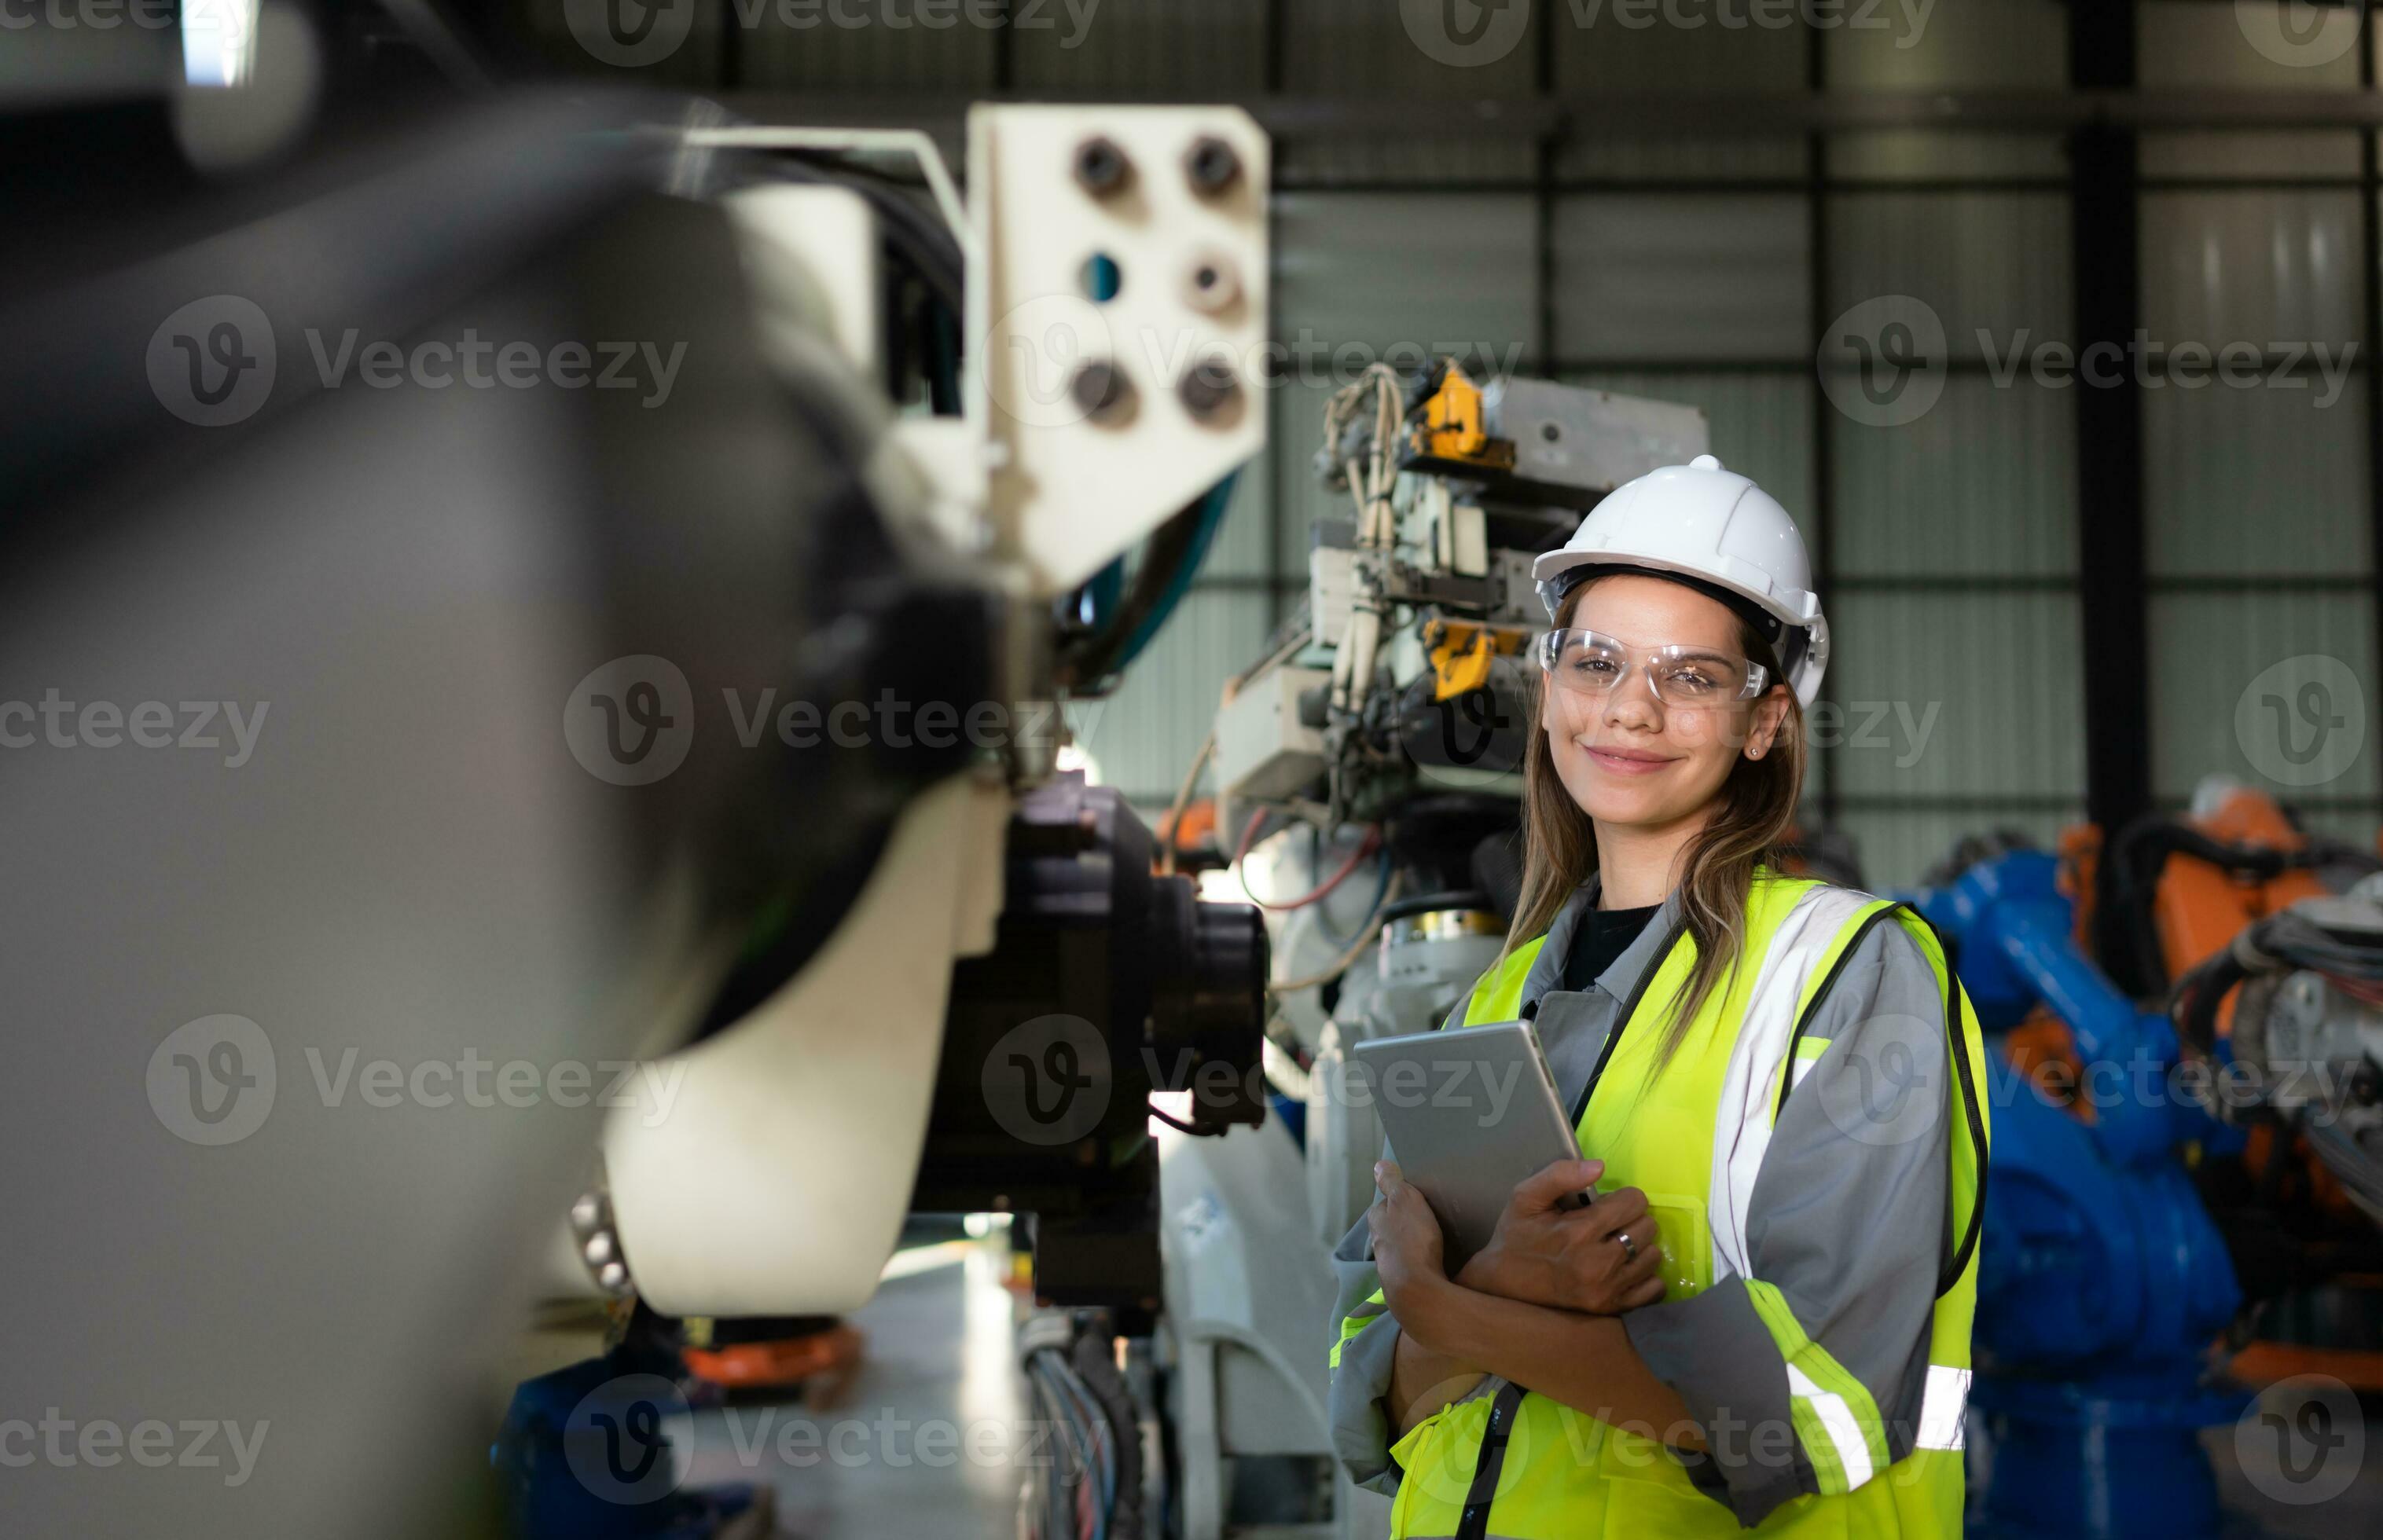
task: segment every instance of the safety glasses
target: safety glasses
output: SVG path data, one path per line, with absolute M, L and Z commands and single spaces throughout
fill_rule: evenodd
M 1642 665 L 1657 696 L 1667 705 L 1685 708 L 1719 706 L 1753 699 L 1761 694 L 1769 679 L 1766 668 L 1741 658 L 1685 645 L 1635 649 L 1605 634 L 1578 627 L 1550 631 L 1539 640 L 1539 663 L 1558 687 L 1573 693 L 1604 697 L 1622 686 L 1635 669 Z

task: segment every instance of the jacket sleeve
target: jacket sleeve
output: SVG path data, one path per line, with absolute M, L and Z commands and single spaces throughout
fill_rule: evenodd
M 1622 1317 L 1632 1344 L 1656 1374 L 1677 1390 L 1706 1434 L 1710 1454 L 1687 1460 L 1690 1476 L 1750 1528 L 1781 1503 L 1806 1493 L 1844 1494 L 1876 1477 L 1915 1447 L 1939 1274 L 1947 1252 L 1950 1118 L 1956 1112 L 1943 992 L 1925 955 L 1898 923 L 1879 923 L 1857 945 L 1782 1072 L 1796 1077 L 1751 1189 L 1746 1239 L 1752 1277 L 1723 1275 L 1699 1295 L 1632 1311 Z
M 1331 1369 L 1329 1410 L 1335 1452 L 1356 1485 L 1387 1496 L 1396 1493 L 1401 1472 L 1388 1451 L 1395 1440 L 1381 1399 L 1389 1393 L 1399 1333 L 1398 1323 L 1389 1314 L 1372 1256 L 1370 1224 L 1363 1214 L 1332 1254 L 1337 1286 L 1336 1335 L 1329 1350 Z
M 1333 1338 L 1328 1350 L 1331 1372 L 1328 1410 L 1335 1452 L 1356 1485 L 1385 1496 L 1394 1496 L 1402 1473 L 1388 1451 L 1395 1440 L 1382 1399 L 1389 1393 L 1400 1327 L 1388 1310 L 1372 1256 L 1370 1221 L 1362 1214 L 1332 1254 L 1337 1287 Z M 1443 1027 L 1462 1027 L 1471 990 L 1458 997 Z

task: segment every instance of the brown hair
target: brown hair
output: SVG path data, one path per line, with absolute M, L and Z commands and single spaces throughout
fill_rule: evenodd
M 1716 811 L 1685 848 L 1679 889 L 1688 933 L 1695 946 L 1695 967 L 1672 1003 L 1671 1021 L 1658 1052 L 1657 1069 L 1669 1063 L 1698 1011 L 1733 973 L 1745 949 L 1746 915 L 1755 869 L 1775 865 L 1797 808 L 1808 750 L 1800 704 L 1789 690 L 1786 709 L 1769 752 L 1758 760 L 1739 756 L 1716 796 Z M 1534 692 L 1522 795 L 1525 873 L 1504 954 L 1546 932 L 1570 895 L 1598 869 L 1593 821 L 1573 798 L 1557 773 L 1543 721 L 1544 675 Z M 1740 643 L 1749 659 L 1764 666 L 1772 681 L 1781 681 L 1775 652 L 1753 626 L 1739 619 Z M 1567 595 L 1554 623 L 1562 627 L 1594 579 Z

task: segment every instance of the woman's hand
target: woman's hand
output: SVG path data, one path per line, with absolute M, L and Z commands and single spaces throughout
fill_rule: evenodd
M 1558 1161 L 1516 1186 L 1489 1245 L 1468 1263 L 1456 1280 L 1466 1287 L 1535 1304 L 1599 1314 L 1614 1314 L 1659 1300 L 1664 1293 L 1659 1231 L 1642 1190 L 1627 1187 L 1601 1196 L 1587 1207 L 1566 1210 L 1561 1204 L 1592 1187 L 1605 1167 L 1598 1161 Z
M 1395 1162 L 1377 1162 L 1374 1170 L 1379 1197 L 1368 1212 L 1375 1263 L 1382 1282 L 1385 1299 L 1394 1317 L 1401 1315 L 1401 1301 L 1422 1288 L 1446 1282 L 1444 1238 L 1438 1222 L 1422 1193 L 1404 1180 Z

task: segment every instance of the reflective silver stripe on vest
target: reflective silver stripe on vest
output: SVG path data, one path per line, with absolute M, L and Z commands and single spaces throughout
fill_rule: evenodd
M 1772 1135 L 1779 1071 L 1792 1038 L 1797 1006 L 1805 988 L 1831 943 L 1862 908 L 1878 901 L 1871 894 L 1824 885 L 1804 893 L 1782 922 L 1764 956 L 1733 1045 L 1715 1118 L 1708 1220 L 1716 1252 L 1740 1278 L 1753 1278 L 1747 1237 L 1751 1198 Z
M 1965 1446 L 1966 1409 L 1971 1377 L 1971 1370 L 1933 1364 L 1928 1367 L 1915 1448 L 1923 1449 L 1961 1450 Z

